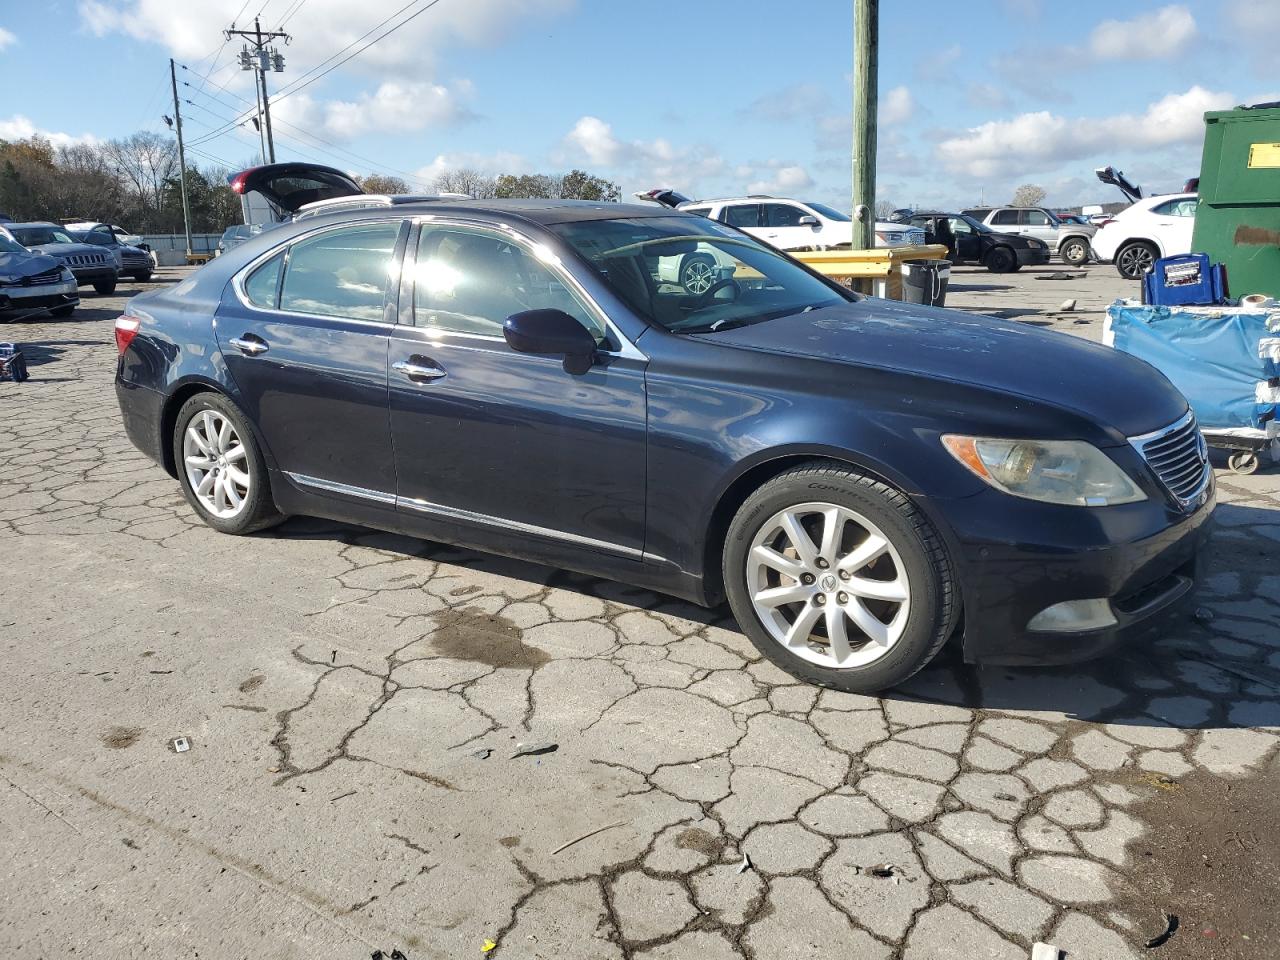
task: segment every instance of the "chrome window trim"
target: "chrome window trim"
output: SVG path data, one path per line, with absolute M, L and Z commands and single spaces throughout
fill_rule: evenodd
M 277 307 L 265 307 L 252 303 L 248 298 L 243 286 L 249 274 L 272 257 L 283 252 L 285 256 L 277 293 L 279 299 L 290 253 L 296 244 L 319 236 L 325 233 L 361 226 L 393 223 L 401 225 L 409 218 L 402 215 L 324 225 L 315 229 L 295 235 L 271 248 L 248 263 L 233 275 L 231 284 L 241 304 L 250 310 L 282 317 L 295 317 L 341 323 L 351 323 L 388 331 L 397 326 L 383 321 L 374 321 L 338 316 L 283 310 Z
M 1185 509 L 1201 501 L 1213 477 L 1213 469 L 1207 455 L 1207 448 L 1202 430 L 1197 426 L 1198 448 L 1203 458 L 1201 479 L 1195 490 L 1187 497 L 1181 496 L 1171 489 L 1155 468 L 1149 463 L 1144 447 L 1149 443 L 1182 430 L 1196 420 L 1194 411 L 1189 409 L 1187 413 L 1166 427 L 1144 434 L 1127 438 L 1130 445 L 1134 448 L 1158 483 L 1179 505 Z
M 285 476 L 301 486 L 344 495 L 392 506 L 401 507 L 443 518 L 571 543 L 639 560 L 645 558 L 642 550 L 589 537 L 443 505 L 419 499 L 400 497 L 394 494 L 286 471 Z
M 598 353 L 603 356 L 644 361 L 649 360 L 609 317 L 607 313 L 575 277 L 564 266 L 558 253 L 554 263 L 539 257 L 535 249 L 540 246 L 546 248 L 547 244 L 531 237 L 507 223 L 447 215 L 424 214 L 413 218 L 416 225 L 476 227 L 485 228 L 496 233 L 505 233 L 532 256 L 535 261 L 544 266 L 559 280 L 572 290 L 620 346 L 617 350 L 599 349 Z M 492 342 L 506 342 L 503 337 L 440 330 L 444 336 L 460 336 Z M 413 329 L 428 329 L 414 325 Z M 406 259 L 411 251 L 406 250 Z

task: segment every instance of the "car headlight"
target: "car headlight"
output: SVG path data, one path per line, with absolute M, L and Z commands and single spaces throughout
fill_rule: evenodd
M 1146 500 L 1146 495 L 1121 468 L 1099 449 L 1084 441 L 1051 441 L 984 438 L 948 434 L 941 438 L 946 449 L 969 470 L 998 490 L 1016 496 L 1050 503 L 1091 507 L 1115 505 Z
M 901 241 L 902 237 L 902 233 L 885 231 L 886 232 L 876 232 L 876 236 L 883 242 L 888 243 L 897 243 Z
M 1033 250 L 1040 249 L 1042 245 L 1039 241 L 1032 239 L 1028 239 L 1028 248 Z

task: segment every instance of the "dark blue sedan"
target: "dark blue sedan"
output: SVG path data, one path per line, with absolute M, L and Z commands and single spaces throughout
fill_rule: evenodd
M 250 534 L 292 515 L 320 515 L 622 580 L 712 606 L 725 600 L 761 653 L 792 674 L 823 686 L 866 692 L 897 684 L 921 668 L 959 630 L 968 661 L 1057 664 L 1086 658 L 1160 623 L 1189 596 L 1215 496 L 1204 444 L 1184 397 L 1148 364 L 1082 340 L 994 319 L 861 297 L 729 226 L 657 207 L 569 201 L 387 201 L 381 203 L 288 221 L 234 248 L 178 285 L 134 298 L 117 324 L 119 399 L 128 436 L 176 478 L 197 515 L 223 533 Z M 712 264 L 714 280 L 698 295 L 671 280 L 690 256 Z

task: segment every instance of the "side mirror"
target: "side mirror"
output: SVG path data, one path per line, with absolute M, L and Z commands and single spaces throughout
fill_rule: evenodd
M 815 217 L 811 215 L 804 215 L 799 218 L 798 223 L 802 226 L 807 226 L 816 227 L 820 226 L 819 220 Z
M 593 364 L 597 343 L 591 333 L 576 319 L 567 313 L 557 309 L 535 309 L 510 315 L 504 323 L 503 331 L 507 344 L 516 352 L 564 356 L 564 369 L 571 374 L 584 374 Z

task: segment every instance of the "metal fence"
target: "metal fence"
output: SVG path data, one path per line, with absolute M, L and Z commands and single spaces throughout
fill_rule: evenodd
M 167 235 L 144 235 L 143 240 L 156 255 L 157 263 L 161 266 L 182 265 L 186 264 L 186 240 L 184 234 L 171 234 Z M 213 253 L 222 234 L 192 234 L 192 251 L 198 253 Z

